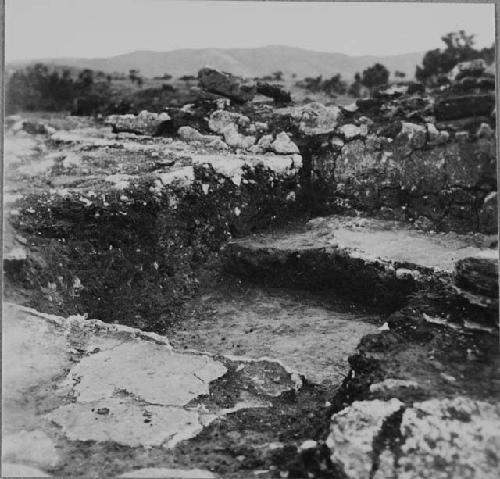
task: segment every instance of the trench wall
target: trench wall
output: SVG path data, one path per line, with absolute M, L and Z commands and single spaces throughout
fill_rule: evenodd
M 401 133 L 394 139 L 373 135 L 354 138 L 342 145 L 314 155 L 311 162 L 312 194 L 317 196 L 315 204 L 338 211 L 351 211 L 356 210 L 375 216 L 406 221 L 427 229 L 463 232 L 471 231 L 492 234 L 497 233 L 498 223 L 497 202 L 496 143 L 494 138 L 476 138 L 472 135 L 452 135 L 444 144 L 436 145 L 429 140 L 429 135 L 420 130 L 418 139 L 410 134 Z

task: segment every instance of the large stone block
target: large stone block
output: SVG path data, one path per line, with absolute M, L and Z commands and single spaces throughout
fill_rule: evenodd
M 244 103 L 250 101 L 254 98 L 256 91 L 256 84 L 251 80 L 244 79 L 225 72 L 220 71 L 215 69 L 206 67 L 202 69 L 198 72 L 198 78 L 200 86 L 207 91 L 225 96 L 239 103 Z

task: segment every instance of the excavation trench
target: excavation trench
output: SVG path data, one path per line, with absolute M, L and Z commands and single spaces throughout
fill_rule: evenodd
M 286 199 L 298 184 L 294 178 L 276 180 L 274 173 L 262 167 L 243 170 L 244 180 L 239 188 L 208 166 L 194 168 L 198 184 L 192 187 L 167 187 L 158 195 L 154 181 L 145 174 L 134 186 L 118 192 L 86 178 L 69 178 L 53 169 L 49 183 L 71 182 L 74 189 L 64 196 L 51 193 L 44 183 L 8 206 L 16 212 L 9 219 L 8 241 L 27 254 L 9 257 L 6 263 L 5 300 L 28 306 L 40 312 L 63 316 L 78 315 L 165 335 L 177 352 L 201 351 L 207 353 L 226 368 L 224 375 L 210 382 L 208 393 L 185 407 L 225 413 L 219 419 L 207 422 L 197 433 L 169 449 L 156 445 L 120 444 L 113 435 L 104 442 L 100 430 L 78 429 L 78 421 L 107 419 L 80 406 L 78 400 L 46 397 L 47 382 L 35 387 L 34 420 L 11 424 L 12 429 L 41 427 L 38 415 L 51 413 L 49 425 L 42 421 L 44 431 L 56 448 L 60 459 L 41 468 L 53 475 L 109 476 L 145 467 L 199 468 L 243 478 L 247 471 L 262 470 L 271 478 L 289 469 L 301 477 L 306 471 L 300 445 L 306 441 L 325 442 L 332 412 L 344 404 L 333 401 L 338 388 L 349 372 L 348 358 L 363 335 L 375 331 L 382 322 L 377 312 L 357 305 L 347 299 L 319 296 L 306 291 L 262 288 L 237 279 L 222 270 L 219 251 L 229 238 L 285 226 L 291 216 L 301 212 Z M 306 470 L 331 471 L 328 455 L 320 446 L 312 449 Z M 71 363 L 79 364 L 87 357 L 79 335 L 73 342 Z M 15 397 L 8 412 L 16 418 L 21 411 Z M 92 409 L 113 411 L 113 401 Z M 201 187 L 207 184 L 212 194 L 207 195 Z M 67 425 L 68 417 L 73 417 L 76 425 Z M 63 371 L 55 382 L 65 381 Z M 121 399 L 128 402 L 128 392 Z
M 45 471 L 55 475 L 111 476 L 142 466 L 185 469 L 200 468 L 220 473 L 244 477 L 245 471 L 262 470 L 272 477 L 281 471 L 294 471 L 300 478 L 307 469 L 331 473 L 328 454 L 317 447 L 311 458 L 305 459 L 299 452 L 300 445 L 306 441 L 324 442 L 329 432 L 329 419 L 344 403 L 332 404 L 338 387 L 348 374 L 348 358 L 364 334 L 376 332 L 382 321 L 379 315 L 345 299 L 327 297 L 300 290 L 264 289 L 211 269 L 219 266 L 218 243 L 199 246 L 211 260 L 201 265 L 194 261 L 194 252 L 187 260 L 170 252 L 162 261 L 176 261 L 179 269 L 162 272 L 163 265 L 137 272 L 136 265 L 157 262 L 165 239 L 151 225 L 164 225 L 166 220 L 161 211 L 148 204 L 138 211 L 130 207 L 96 225 L 96 210 L 87 211 L 64 202 L 56 208 L 52 205 L 50 219 L 36 218 L 36 229 L 44 234 L 35 236 L 27 260 L 9 266 L 8 290 L 23 296 L 28 305 L 38 310 L 64 315 L 89 313 L 89 317 L 133 326 L 166 335 L 177 351 L 200 351 L 210 353 L 228 369 L 224 375 L 210 383 L 208 395 L 201 399 L 204 408 L 231 410 L 221 419 L 206 425 L 202 431 L 167 451 L 163 446 L 134 446 L 73 435 L 61 434 L 62 418 L 49 428 L 49 434 L 63 459 Z M 62 284 L 58 276 L 63 275 L 70 288 L 58 292 L 33 288 L 33 281 Z M 168 233 L 184 240 L 175 245 L 175 253 L 193 247 L 193 239 L 185 229 Z M 304 376 L 297 390 L 279 363 Z M 242 377 L 238 369 L 248 359 L 256 360 L 254 368 Z M 190 275 L 193 288 L 175 282 L 181 273 Z M 260 376 L 272 371 L 277 374 L 268 385 Z M 29 223 L 24 223 L 23 235 L 31 242 Z M 158 279 L 164 287 L 156 291 L 150 291 Z M 58 404 L 41 403 L 36 409 L 51 408 Z M 167 307 L 171 309 L 169 315 L 154 315 Z M 84 290 L 78 291 L 74 278 L 79 278 Z M 73 414 L 77 417 L 84 412 L 76 408 Z M 126 310 L 135 307 L 133 316 Z M 181 289 L 181 295 L 171 299 Z
M 159 140 L 117 141 L 115 137 L 83 138 L 65 143 L 39 142 L 20 155 L 18 164 L 7 166 L 7 177 L 16 182 L 8 206 L 7 242 L 13 247 L 5 262 L 5 300 L 61 317 L 82 314 L 117 328 L 119 332 L 83 319 L 46 319 L 50 324 L 37 335 L 30 325 L 40 317 L 31 311 L 13 309 L 11 327 L 25 327 L 21 336 L 45 343 L 45 333 L 60 338 L 53 351 L 46 352 L 43 344 L 26 342 L 59 372 L 29 388 L 34 398 L 26 417 L 22 400 L 11 398 L 12 430 L 40 428 L 57 450 L 59 459 L 42 464 L 14 449 L 10 460 L 36 465 L 52 475 L 106 477 L 146 468 L 201 469 L 233 477 L 247 477 L 250 471 L 261 471 L 261 477 L 346 477 L 332 462 L 326 443 L 332 416 L 354 401 L 367 398 L 370 385 L 387 377 L 380 358 L 421 333 L 430 356 L 433 333 L 411 316 L 422 309 L 428 315 L 448 313 L 458 321 L 471 312 L 457 299 L 450 310 L 449 286 L 431 266 L 416 267 L 406 261 L 392 262 L 359 254 L 335 244 L 321 230 L 309 237 L 303 226 L 316 202 L 311 182 L 312 152 L 304 150 L 302 170 L 293 156 L 275 156 L 251 163 L 235 155 L 225 155 L 222 167 L 217 155 Z M 163 393 L 148 399 L 148 384 L 163 384 L 165 367 L 175 362 L 183 372 L 165 391 L 184 390 L 185 384 L 203 386 L 194 397 L 175 403 L 162 403 Z M 133 337 L 132 347 L 124 342 L 120 324 L 169 338 L 163 346 L 155 336 Z M 411 359 L 397 359 L 394 376 L 405 375 L 424 353 L 419 350 Z M 477 372 L 472 366 L 460 364 L 469 373 L 453 387 L 461 393 Z M 204 378 L 184 366 L 200 361 L 210 365 Z M 356 220 L 347 227 L 348 241 L 365 232 Z M 102 387 L 102 397 L 83 387 L 97 377 Z M 122 413 L 134 426 L 133 434 L 121 432 Z M 161 425 L 182 424 L 166 440 Z M 35 169 L 52 154 L 47 174 Z M 394 332 L 378 334 L 388 317 Z M 96 346 L 92 340 L 95 330 L 107 332 Z M 477 347 L 469 337 L 459 354 Z M 414 312 L 393 315 L 406 305 Z M 151 362 L 148 370 L 140 369 L 143 358 Z M 445 388 L 436 380 L 432 394 Z M 267 240 L 252 235 L 267 231 Z M 487 338 L 488 354 L 495 349 Z M 405 241 L 415 240 L 404 230 Z M 22 358 L 24 345 L 21 341 L 18 352 Z M 447 336 L 447 346 L 456 343 Z M 436 350 L 443 345 L 435 339 Z

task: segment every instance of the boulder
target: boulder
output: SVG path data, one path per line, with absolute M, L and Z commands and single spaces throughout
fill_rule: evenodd
M 224 128 L 222 132 L 226 144 L 234 148 L 247 149 L 254 145 L 256 141 L 256 138 L 252 136 L 244 136 L 238 132 L 238 128 L 233 122 Z
M 361 126 L 356 126 L 353 124 L 346 124 L 339 128 L 339 131 L 343 137 L 347 140 L 352 139 L 356 137 L 365 137 L 368 133 L 368 128 L 366 124 L 362 124 Z
M 374 400 L 370 401 L 356 401 L 349 406 L 332 417 L 331 432 L 327 440 L 327 445 L 331 451 L 331 459 L 333 463 L 339 465 L 345 473 L 345 477 L 356 479 L 367 479 L 372 478 L 372 465 L 376 440 L 384 423 L 404 406 L 397 398 L 389 401 Z M 380 474 L 376 478 L 392 477 L 392 459 L 387 461 L 380 461 L 378 467 Z
M 492 92 L 487 94 L 469 95 L 456 96 L 443 98 L 438 99 L 434 106 L 434 113 L 437 121 L 441 121 L 452 120 L 483 115 L 490 116 L 495 106 L 495 96 Z
M 271 148 L 271 144 L 273 143 L 273 136 L 270 134 L 261 137 L 258 142 L 257 145 L 259 147 L 264 151 Z
M 306 136 L 312 136 L 332 133 L 337 126 L 341 118 L 341 111 L 339 107 L 335 106 L 325 106 L 321 103 L 313 102 L 295 109 L 291 115 L 294 120 L 298 122 L 299 131 Z
M 438 477 L 447 478 L 473 478 L 482 479 L 499 477 L 500 419 L 500 408 L 496 405 L 459 396 L 454 398 L 436 399 L 414 403 L 411 408 L 406 409 L 402 417 L 400 429 L 402 437 L 402 442 L 399 460 L 397 464 L 400 479 L 433 479 Z
M 292 154 L 299 153 L 299 149 L 295 143 L 293 142 L 285 132 L 280 132 L 276 137 L 275 141 L 271 145 L 272 150 L 276 153 L 281 154 Z
M 200 87 L 210 92 L 219 94 L 227 97 L 238 103 L 245 103 L 251 101 L 254 97 L 256 93 L 256 85 L 252 80 L 244 79 L 222 71 L 207 67 L 205 67 L 198 72 L 198 79 Z
M 179 137 L 185 141 L 200 141 L 204 139 L 204 136 L 195 129 L 191 127 L 187 126 L 183 126 L 178 129 L 178 133 Z
M 210 130 L 218 134 L 222 134 L 225 128 L 231 124 L 238 125 L 246 124 L 244 119 L 248 120 L 248 118 L 236 113 L 229 112 L 224 110 L 217 110 L 211 114 L 209 118 L 208 123 Z
M 376 400 L 355 402 L 332 417 L 331 432 L 326 443 L 330 449 L 332 462 L 345 472 L 342 477 L 357 479 L 380 479 L 395 477 L 402 479 L 467 478 L 497 478 L 499 473 L 500 419 L 500 408 L 496 405 L 462 396 L 452 398 L 432 399 L 406 406 L 396 398 L 386 401 Z
M 277 105 L 286 105 L 292 102 L 291 93 L 285 90 L 284 90 L 282 86 L 277 84 L 272 84 L 264 82 L 257 82 L 257 93 L 272 98 Z

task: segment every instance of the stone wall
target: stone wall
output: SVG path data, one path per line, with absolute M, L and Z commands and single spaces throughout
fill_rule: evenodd
M 403 121 L 394 124 L 399 131 L 393 138 L 372 132 L 368 134 L 369 128 L 363 125 L 348 124 L 339 128 L 345 134 L 330 141 L 331 147 L 312 156 L 312 181 L 316 191 L 323 191 L 323 199 L 331 208 L 343 210 L 359 210 L 373 215 L 413 222 L 422 227 L 440 230 L 497 232 L 497 209 L 496 144 L 493 131 L 487 123 L 483 123 L 476 132 L 439 129 L 432 123 L 418 124 Z

